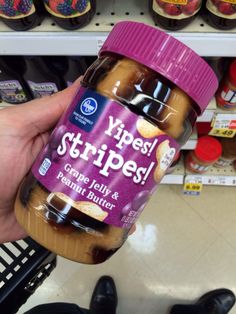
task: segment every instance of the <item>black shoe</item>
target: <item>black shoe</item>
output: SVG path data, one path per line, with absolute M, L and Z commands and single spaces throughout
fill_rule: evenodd
M 116 309 L 118 302 L 118 300 L 116 288 L 114 280 L 109 276 L 102 276 L 98 281 L 94 289 L 90 303 L 90 310 L 92 314 L 114 314 L 116 313 Z
M 205 309 L 207 313 L 212 314 L 225 314 L 229 312 L 234 305 L 235 303 L 235 296 L 233 292 L 231 290 L 227 289 L 216 289 L 205 294 L 198 300 L 196 304 L 201 306 Z

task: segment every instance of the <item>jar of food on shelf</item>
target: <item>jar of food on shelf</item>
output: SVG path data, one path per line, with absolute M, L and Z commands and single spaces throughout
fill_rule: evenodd
M 121 22 L 116 24 L 100 51 L 98 59 L 89 67 L 84 76 L 75 97 L 53 132 L 47 145 L 43 149 L 21 187 L 15 204 L 17 220 L 35 240 L 60 255 L 81 263 L 96 264 L 105 261 L 120 248 L 127 238 L 130 230 L 171 164 L 176 154 L 189 138 L 197 118 L 204 110 L 217 89 L 218 83 L 216 76 L 208 64 L 189 48 L 171 36 L 157 29 L 141 23 L 131 22 Z
M 214 165 L 215 166 L 219 168 L 226 167 L 233 164 L 233 161 L 236 160 L 236 136 L 233 138 L 221 138 L 220 140 L 222 147 L 222 155 Z
M 14 30 L 19 31 L 25 31 L 33 28 L 37 26 L 43 20 L 45 11 L 44 10 L 42 1 L 36 0 L 11 0 L 13 1 L 5 0 L 0 0 L 0 19 L 8 26 Z
M 149 0 L 149 5 L 150 11 L 155 23 L 160 26 L 166 29 L 174 31 L 181 29 L 190 24 L 194 19 L 199 11 L 201 7 L 202 0 Z
M 222 153 L 222 147 L 220 141 L 213 137 L 209 136 L 203 136 L 198 139 L 198 141 L 195 150 L 189 152 L 186 157 L 185 163 L 186 169 L 192 172 L 199 173 L 203 173 L 207 172 L 212 165 L 215 164 L 220 157 Z
M 203 17 L 207 23 L 215 28 L 225 30 L 233 29 L 236 25 L 236 4 L 235 0 L 207 0 L 203 9 L 202 12 Z
M 236 59 L 234 59 L 232 63 L 229 66 L 226 76 L 222 81 L 216 94 L 216 102 L 218 107 L 225 110 L 232 110 L 236 109 Z
M 89 24 L 93 17 L 95 13 L 96 9 L 96 0 L 72 0 L 74 1 L 66 0 L 44 0 L 44 4 L 46 9 L 52 18 L 55 22 L 57 24 L 61 27 L 68 30 L 73 30 L 81 28 Z

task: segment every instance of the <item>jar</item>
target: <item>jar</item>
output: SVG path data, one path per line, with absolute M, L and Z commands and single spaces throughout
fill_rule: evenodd
M 207 0 L 205 6 L 202 11 L 203 17 L 204 19 L 207 23 L 215 28 L 225 30 L 233 29 L 236 25 L 236 2 L 233 0 Z
M 44 0 L 44 4 L 46 9 L 52 18 L 55 22 L 57 24 L 61 27 L 68 30 L 73 30 L 81 28 L 89 24 L 93 17 L 95 13 L 96 9 L 96 0 L 76 0 L 72 1 L 66 0 Z
M 231 110 L 236 108 L 236 59 L 234 59 L 234 61 L 230 64 L 226 77 L 222 81 L 218 90 L 216 94 L 216 102 L 218 107 L 225 110 Z
M 30 236 L 50 250 L 75 261 L 91 264 L 101 263 L 107 259 L 122 246 L 126 239 L 130 229 L 137 219 L 171 163 L 176 153 L 189 137 L 197 117 L 203 112 L 217 88 L 217 79 L 211 68 L 189 48 L 169 35 L 145 24 L 133 22 L 120 22 L 112 30 L 99 53 L 99 57 L 86 72 L 77 94 L 52 134 L 49 142 L 37 159 L 30 173 L 22 184 L 15 205 L 17 219 Z
M 199 173 L 204 173 L 208 171 L 210 167 L 211 166 L 219 159 L 222 153 L 222 147 L 220 143 L 216 138 L 209 136 L 204 136 L 200 137 L 197 143 L 195 150 L 189 152 L 186 158 L 185 163 L 186 169 L 192 172 Z
M 44 17 L 44 10 L 43 5 L 40 0 L 15 0 L 11 1 L 7 0 L 2 0 L 0 3 L 0 19 L 9 27 L 14 30 L 19 31 L 25 31 L 33 28 L 37 26 L 41 23 Z
M 169 168 L 167 169 L 166 174 L 170 174 L 174 172 L 177 166 L 180 161 L 181 157 L 181 152 L 179 152 L 181 151 L 177 152 Z
M 233 138 L 221 138 L 220 140 L 222 147 L 222 154 L 218 161 L 213 165 L 219 168 L 226 167 L 227 167 L 233 164 L 233 161 L 236 160 L 236 136 Z
M 155 23 L 166 29 L 174 31 L 177 30 L 182 29 L 193 21 L 201 7 L 202 0 L 149 0 L 149 8 L 152 15 Z

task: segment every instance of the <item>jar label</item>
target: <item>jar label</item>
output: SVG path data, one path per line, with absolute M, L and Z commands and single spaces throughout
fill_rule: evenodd
M 231 160 L 229 159 L 225 159 L 227 158 L 220 157 L 218 161 L 214 164 L 214 166 L 219 167 L 226 167 L 232 165 L 233 162 L 232 158 Z
M 179 20 L 183 19 L 188 18 L 196 14 L 200 9 L 202 0 L 153 0 L 153 10 L 158 14 L 162 16 L 167 18 Z
M 51 82 L 48 82 L 36 83 L 32 81 L 27 81 L 27 82 L 34 97 L 35 98 L 40 98 L 45 96 L 49 96 L 53 94 L 54 93 L 58 92 L 58 89 L 55 83 Z
M 200 173 L 207 172 L 209 170 L 210 166 L 207 166 L 197 163 L 192 157 L 190 153 L 187 157 L 187 160 L 186 160 L 189 170 L 195 171 Z
M 33 0 L 21 0 L 15 1 L 1 0 L 0 3 L 0 17 L 2 17 L 6 19 L 18 19 L 26 17 L 34 13 L 35 13 L 35 7 L 33 3 Z
M 236 90 L 234 90 L 230 89 L 228 85 L 224 84 L 222 88 L 217 92 L 216 97 L 217 104 L 222 107 L 228 109 L 232 109 L 236 108 Z
M 178 144 L 161 130 L 142 117 L 135 114 L 121 104 L 105 97 L 89 89 L 81 87 L 68 110 L 61 119 L 58 125 L 53 132 L 48 144 L 39 156 L 32 169 L 34 175 L 44 187 L 51 192 L 47 200 L 48 204 L 60 203 L 62 208 L 67 202 L 75 209 L 93 218 L 118 227 L 130 228 L 140 214 L 149 198 L 171 164 L 179 148 Z
M 85 14 L 91 10 L 91 5 L 89 0 L 75 0 L 71 1 L 65 0 L 44 0 L 44 4 L 47 11 L 52 15 L 56 17 L 63 18 L 72 18 L 81 16 Z
M 18 80 L 9 80 L 7 81 L 0 81 L 0 97 L 3 101 L 16 104 L 21 103 L 28 101 L 27 97 L 24 91 L 22 86 Z
M 189 0 L 162 0 L 163 2 L 172 4 L 183 5 L 187 5 L 188 1 Z
M 211 0 L 207 0 L 206 4 L 206 8 L 213 14 L 220 17 L 228 19 L 236 19 L 236 0 L 223 0 L 219 1 Z

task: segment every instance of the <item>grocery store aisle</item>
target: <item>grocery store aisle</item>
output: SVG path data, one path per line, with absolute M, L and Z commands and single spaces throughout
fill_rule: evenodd
M 137 229 L 124 246 L 106 263 L 95 266 L 82 265 L 60 258 L 56 269 L 18 313 L 22 314 L 26 310 L 37 304 L 56 301 L 74 302 L 84 307 L 88 306 L 91 294 L 96 281 L 101 275 L 108 274 L 114 277 L 117 287 L 119 298 L 118 314 L 166 314 L 171 305 L 177 302 L 187 303 L 209 290 L 221 287 L 231 288 L 236 294 L 236 273 L 235 269 L 236 259 L 236 188 L 226 187 L 205 187 L 200 197 L 182 195 L 180 186 L 160 186 L 159 190 L 149 203 L 137 225 Z M 236 314 L 236 307 L 229 313 Z

